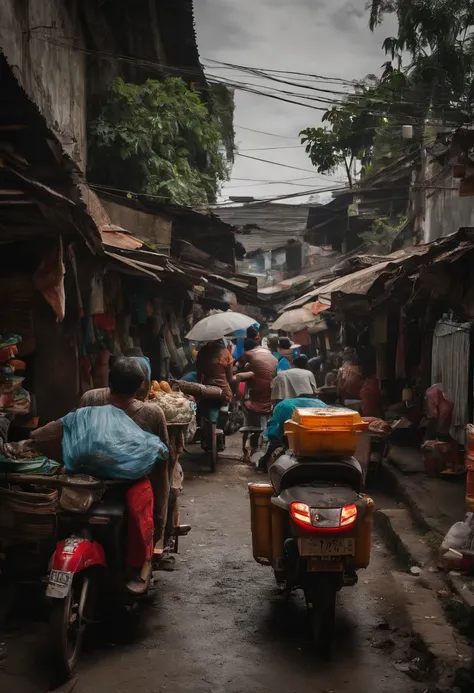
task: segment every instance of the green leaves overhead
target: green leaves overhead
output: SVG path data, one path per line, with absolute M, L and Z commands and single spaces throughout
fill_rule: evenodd
M 383 48 L 392 61 L 397 61 L 397 69 L 402 70 L 415 88 L 419 101 L 424 101 L 427 110 L 442 123 L 455 125 L 472 121 L 474 113 L 474 3 L 470 0 L 394 0 L 389 2 L 382 0 L 371 0 L 370 5 L 370 25 L 372 29 L 383 21 L 385 14 L 396 14 L 398 21 L 398 35 L 385 40 Z M 406 62 L 407 53 L 410 61 L 402 69 L 402 62 Z
M 169 78 L 161 82 L 150 79 L 141 85 L 124 82 L 120 77 L 113 81 L 90 126 L 90 156 L 89 169 L 91 181 L 133 191 L 155 195 L 164 202 L 186 205 L 206 205 L 214 201 L 220 184 L 228 175 L 228 161 L 223 151 L 232 152 L 230 133 L 224 146 L 220 123 L 212 116 L 196 91 L 188 88 L 181 78 Z
M 387 115 L 386 103 L 394 96 L 394 91 L 398 89 L 397 82 L 391 83 L 391 77 L 389 74 L 383 83 L 372 76 L 367 77 L 363 83 L 359 84 L 355 92 L 347 96 L 338 106 L 334 106 L 323 115 L 322 121 L 329 125 L 316 128 L 307 128 L 299 134 L 313 165 L 317 167 L 318 173 L 333 174 L 341 165 L 345 168 L 347 179 L 350 186 L 354 183 L 353 165 L 355 161 L 360 162 L 363 171 L 372 163 L 374 156 L 374 144 L 378 136 L 385 132 L 390 125 Z

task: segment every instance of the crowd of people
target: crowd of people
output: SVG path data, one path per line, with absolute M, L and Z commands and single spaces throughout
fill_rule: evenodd
M 202 347 L 197 358 L 197 370 L 194 376 L 199 383 L 221 387 L 227 402 L 233 395 L 241 398 L 243 416 L 242 437 L 243 460 L 249 461 L 257 450 L 262 432 L 269 444 L 268 450 L 262 458 L 260 466 L 265 466 L 273 449 L 282 444 L 283 436 L 283 423 L 296 407 L 310 407 L 327 406 L 321 398 L 323 392 L 325 400 L 359 410 L 362 415 L 368 417 L 382 417 L 382 394 L 375 373 L 375 360 L 372 354 L 366 352 L 360 359 L 353 348 L 347 347 L 339 354 L 330 354 L 325 358 L 318 356 L 308 359 L 306 355 L 299 354 L 288 338 L 270 334 L 264 347 L 257 327 L 249 327 L 239 358 L 233 358 L 234 345 L 231 341 L 219 340 Z
M 381 416 L 381 392 L 374 373 L 373 362 L 369 357 L 359 358 L 354 350 L 347 346 L 338 358 L 317 356 L 311 359 L 297 352 L 288 338 L 271 335 L 263 345 L 257 328 L 250 327 L 238 358 L 234 357 L 235 343 L 224 339 L 211 341 L 201 346 L 196 357 L 196 369 L 185 377 L 203 385 L 220 388 L 222 404 L 228 404 L 235 398 L 239 399 L 243 416 L 242 435 L 243 460 L 249 461 L 257 451 L 262 434 L 269 445 L 257 464 L 265 470 L 274 451 L 284 445 L 284 422 L 291 417 L 296 408 L 328 406 L 328 392 L 339 404 L 358 409 L 363 416 Z M 178 525 L 178 498 L 182 485 L 183 474 L 178 459 L 183 445 L 171 439 L 163 411 L 157 402 L 147 401 L 151 385 L 151 364 L 139 348 L 135 347 L 111 363 L 107 387 L 87 391 L 78 402 L 78 408 L 111 406 L 122 410 L 137 427 L 159 438 L 166 447 L 168 458 L 156 460 L 151 472 L 144 478 L 131 484 L 126 493 L 129 541 L 127 557 L 128 587 L 134 593 L 142 593 L 148 586 L 154 561 L 163 558 L 164 548 Z M 30 443 L 43 454 L 62 463 L 63 419 L 49 424 L 32 432 Z

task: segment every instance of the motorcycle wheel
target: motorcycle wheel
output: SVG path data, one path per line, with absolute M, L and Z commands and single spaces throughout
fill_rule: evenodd
M 337 589 L 329 583 L 318 587 L 317 592 L 311 589 L 311 594 L 307 598 L 313 641 L 322 657 L 327 660 L 331 659 L 333 649 L 335 630 L 336 607 Z
M 70 677 L 74 671 L 81 649 L 84 631 L 84 621 L 83 616 L 89 590 L 90 578 L 86 573 L 79 573 L 74 576 L 69 595 L 63 599 L 53 599 L 50 623 L 50 638 L 55 672 L 61 684 Z

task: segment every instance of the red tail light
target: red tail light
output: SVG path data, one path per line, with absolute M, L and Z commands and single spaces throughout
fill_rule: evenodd
M 299 502 L 293 502 L 290 506 L 290 514 L 293 521 L 300 526 L 307 530 L 317 532 L 333 532 L 342 531 L 350 527 L 356 522 L 358 513 L 356 504 L 352 504 L 337 508 L 312 508 L 305 503 Z
M 340 527 L 347 527 L 355 523 L 357 516 L 357 506 L 354 504 L 349 504 L 351 505 L 344 506 L 341 511 L 340 522 Z
M 311 528 L 312 526 L 311 509 L 307 504 L 299 502 L 292 502 L 290 506 L 290 513 L 291 517 L 297 524 L 301 525 L 306 528 Z

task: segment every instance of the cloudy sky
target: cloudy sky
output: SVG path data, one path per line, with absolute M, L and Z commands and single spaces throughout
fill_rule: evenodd
M 222 77 L 262 86 L 263 82 L 245 73 L 221 69 L 208 63 L 207 59 L 268 69 L 295 71 L 347 79 L 359 79 L 370 73 L 378 74 L 385 57 L 381 48 L 383 38 L 394 33 L 394 25 L 389 20 L 374 34 L 368 29 L 368 14 L 365 10 L 366 0 L 194 0 L 197 36 L 201 59 L 205 62 L 207 71 Z M 297 168 L 286 168 L 237 156 L 230 182 L 223 188 L 223 199 L 233 195 L 253 195 L 261 197 L 304 191 L 329 185 L 343 178 L 338 175 L 331 180 L 319 177 L 305 178 L 316 174 L 297 138 L 299 131 L 305 127 L 318 125 L 321 113 L 313 109 L 294 105 L 237 90 L 235 119 L 237 144 L 242 155 L 258 157 Z M 244 128 L 272 133 L 278 137 L 252 132 Z M 302 91 L 293 87 L 275 84 L 277 88 Z M 264 184 L 260 181 L 282 181 L 275 184 Z M 314 86 L 328 87 L 320 82 Z

